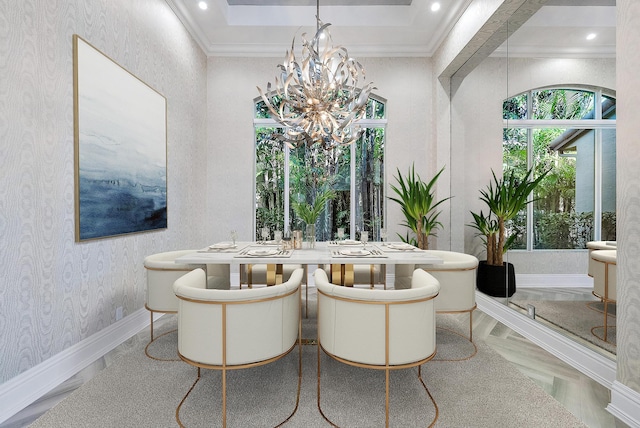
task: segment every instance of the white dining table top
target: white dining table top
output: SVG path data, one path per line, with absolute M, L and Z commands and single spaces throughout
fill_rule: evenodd
M 307 242 L 303 243 L 303 248 L 292 250 L 289 255 L 278 255 L 264 256 L 246 254 L 251 250 L 266 249 L 270 248 L 280 250 L 278 246 L 270 246 L 255 242 L 238 242 L 234 249 L 212 250 L 207 247 L 190 254 L 185 255 L 176 259 L 176 264 L 230 264 L 234 265 L 243 264 L 392 264 L 442 264 L 443 260 L 426 250 L 421 250 L 415 247 L 410 250 L 393 250 L 394 243 L 369 242 L 365 247 L 361 244 L 355 245 L 342 245 L 333 241 L 331 242 L 316 242 L 314 249 L 306 248 Z M 339 253 L 343 250 L 361 250 L 364 248 L 373 254 L 365 256 L 344 256 Z

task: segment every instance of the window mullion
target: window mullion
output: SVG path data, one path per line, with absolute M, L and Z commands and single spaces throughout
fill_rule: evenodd
M 532 202 L 533 198 L 533 194 L 532 193 L 528 195 L 528 201 L 526 213 L 526 247 L 527 251 L 533 251 L 534 221 L 534 207 Z M 533 129 L 527 129 L 527 168 L 529 169 L 533 167 L 534 160 L 533 133 Z M 527 118 L 532 119 L 533 99 L 533 91 L 530 91 L 527 100 Z
M 284 201 L 284 226 L 285 236 L 289 236 L 291 231 L 289 231 L 291 222 L 290 219 L 290 157 L 290 150 L 288 146 L 284 143 L 284 187 L 283 191 Z
M 356 229 L 356 163 L 356 146 L 357 142 L 349 145 L 350 151 L 350 217 L 350 239 L 356 239 L 355 233 Z
M 602 186 L 603 182 L 602 163 L 602 159 L 603 155 L 602 150 L 602 129 L 595 129 L 594 132 L 594 209 L 593 217 L 594 223 L 594 234 L 593 239 L 597 241 L 601 240 L 602 220 Z M 602 119 L 602 94 L 601 90 L 595 91 L 595 119 Z

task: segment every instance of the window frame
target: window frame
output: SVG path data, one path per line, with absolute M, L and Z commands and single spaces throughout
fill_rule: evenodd
M 610 91 L 605 88 L 575 85 L 575 86 L 556 85 L 530 89 L 511 96 L 503 100 L 503 115 L 505 102 L 523 94 L 527 94 L 527 110 L 526 119 L 515 119 L 503 118 L 503 129 L 527 129 L 527 169 L 533 166 L 533 129 L 561 128 L 566 129 L 588 129 L 594 131 L 594 197 L 593 228 L 594 232 L 593 241 L 601 241 L 603 211 L 602 206 L 603 167 L 602 130 L 616 129 L 616 119 L 602 119 L 602 108 L 595 108 L 602 105 L 603 97 L 616 99 L 615 91 Z M 569 90 L 590 92 L 594 93 L 594 119 L 532 119 L 533 93 L 544 90 Z M 526 248 L 514 251 L 534 251 L 534 204 L 528 203 L 526 210 Z M 533 194 L 529 194 L 528 200 L 533 202 Z M 555 248 L 554 251 L 563 249 Z
M 350 218 L 349 222 L 350 228 L 350 239 L 356 239 L 356 216 L 357 212 L 356 199 L 357 192 L 356 183 L 356 141 L 349 146 L 351 156 L 350 171 Z M 363 128 L 372 128 L 377 129 L 382 128 L 384 131 L 384 140 L 383 159 L 386 159 L 386 135 L 388 119 L 387 118 L 387 100 L 379 95 L 371 93 L 368 98 L 384 104 L 384 117 L 379 119 L 369 118 L 363 118 L 353 123 Z M 285 144 L 283 144 L 284 156 L 284 227 L 286 232 L 287 225 L 291 225 L 290 210 L 290 148 Z M 286 128 L 272 118 L 256 118 L 257 111 L 256 106 L 263 101 L 261 97 L 257 97 L 253 99 L 253 109 L 254 113 L 253 124 L 254 148 L 255 146 L 255 141 L 256 129 L 265 127 L 281 129 Z M 256 216 L 256 182 L 254 178 L 253 183 L 253 236 L 256 236 L 257 231 Z M 387 215 L 387 202 L 385 197 L 383 203 L 383 218 L 379 228 L 385 227 L 384 222 Z M 256 150 L 254 149 L 253 154 L 253 176 L 255 177 L 257 172 L 256 167 Z M 383 177 L 383 186 L 386 190 L 387 180 L 386 167 Z

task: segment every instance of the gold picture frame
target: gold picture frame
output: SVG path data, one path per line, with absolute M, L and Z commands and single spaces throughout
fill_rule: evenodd
M 76 218 L 76 242 L 88 240 L 167 228 L 167 101 L 165 97 L 125 69 L 75 33 L 73 37 L 74 78 L 75 200 Z

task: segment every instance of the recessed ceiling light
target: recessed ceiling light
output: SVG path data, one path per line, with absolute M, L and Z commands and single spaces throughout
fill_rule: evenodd
M 207 3 L 204 1 L 200 1 L 198 4 L 198 5 L 202 10 L 206 10 L 208 7 Z
M 439 10 L 441 6 L 440 3 L 436 2 L 433 2 L 431 6 L 431 11 L 435 12 Z
M 595 39 L 597 35 L 595 34 L 597 33 L 591 33 L 589 34 L 588 34 L 586 38 L 587 40 L 591 40 Z

